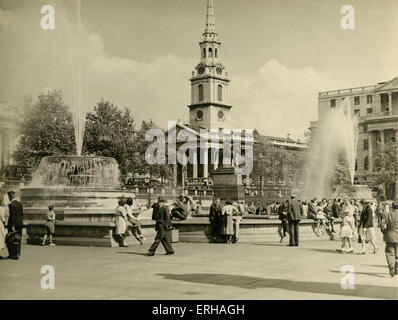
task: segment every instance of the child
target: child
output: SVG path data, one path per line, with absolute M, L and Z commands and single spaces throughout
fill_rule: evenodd
M 357 230 L 355 225 L 354 212 L 354 208 L 347 200 L 345 204 L 346 205 L 345 209 L 343 211 L 343 220 L 341 225 L 340 234 L 342 241 L 341 249 L 337 249 L 337 251 L 341 252 L 345 252 L 349 253 L 353 252 L 352 243 L 351 244 L 351 239 L 354 235 L 357 236 Z M 348 245 L 348 250 L 346 247 L 346 242 Z
M 43 238 L 42 246 L 46 245 L 47 235 L 49 235 L 50 244 L 48 245 L 52 246 L 56 246 L 55 245 L 52 240 L 55 230 L 55 217 L 54 206 L 50 205 L 48 208 L 49 212 L 47 213 L 47 217 L 45 229 L 46 229 L 46 233 Z

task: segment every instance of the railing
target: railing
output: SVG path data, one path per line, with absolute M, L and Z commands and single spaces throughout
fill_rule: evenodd
M 346 89 L 333 90 L 329 91 L 319 92 L 319 97 L 327 96 L 332 95 L 340 95 L 351 94 L 366 91 L 374 90 L 376 89 L 376 85 L 369 85 L 371 86 L 366 86 L 350 88 Z

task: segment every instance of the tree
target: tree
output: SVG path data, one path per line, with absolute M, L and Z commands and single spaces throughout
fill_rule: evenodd
M 381 185 L 385 194 L 386 186 L 389 184 L 395 183 L 398 179 L 398 141 L 391 141 L 383 144 L 378 143 L 373 161 L 374 168 L 375 172 L 371 175 L 375 183 Z
M 66 154 L 75 154 L 76 152 L 74 133 L 73 128 L 72 115 L 68 106 L 63 103 L 60 91 L 54 91 L 46 95 L 38 95 L 38 102 L 27 110 L 21 122 L 21 136 L 18 143 L 16 151 L 13 156 L 18 165 L 37 167 L 42 157 L 46 156 Z
M 128 109 L 121 110 L 110 102 L 102 99 L 94 108 L 93 112 L 89 112 L 86 117 L 86 121 L 85 134 L 83 146 L 83 154 L 87 154 L 103 156 L 115 158 L 119 165 L 122 175 L 135 169 L 136 165 L 134 155 L 135 145 L 133 140 L 133 136 L 135 131 L 134 125 L 134 121 Z
M 264 181 L 270 180 L 274 181 L 285 180 L 286 174 L 293 171 L 296 173 L 300 166 L 300 157 L 283 147 L 276 146 L 269 142 L 259 141 L 253 145 L 253 161 L 252 180 L 259 182 L 262 188 Z
M 159 127 L 151 120 L 147 121 L 142 121 L 140 129 L 135 133 L 134 139 L 135 143 L 135 147 L 136 167 L 135 172 L 142 174 L 148 174 L 149 172 L 150 177 L 161 178 L 162 180 L 172 178 L 172 170 L 171 166 L 166 163 L 164 164 L 148 164 L 145 158 L 145 153 L 148 147 L 152 142 L 150 141 L 146 141 L 145 138 L 146 133 L 151 129 L 159 129 Z

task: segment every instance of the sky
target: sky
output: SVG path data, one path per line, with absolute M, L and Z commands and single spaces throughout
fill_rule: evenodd
M 167 120 L 186 119 L 190 97 L 190 76 L 200 59 L 199 42 L 205 26 L 206 0 L 79 0 L 0 0 L 0 101 L 23 106 L 23 96 L 32 96 L 34 102 L 39 93 L 46 88 L 60 90 L 67 104 L 82 111 L 90 110 L 101 98 L 130 109 L 137 123 L 151 118 L 162 127 L 167 128 Z M 229 93 L 234 127 L 244 129 L 255 128 L 263 134 L 285 137 L 289 132 L 293 138 L 302 138 L 311 121 L 317 119 L 317 94 L 321 91 L 374 84 L 398 76 L 398 2 L 393 0 L 214 0 L 216 28 L 222 44 L 219 59 L 225 66 L 231 78 Z M 44 30 L 40 27 L 41 7 L 47 3 L 55 7 L 55 30 Z M 343 30 L 340 25 L 342 5 L 352 5 L 355 10 L 355 30 Z

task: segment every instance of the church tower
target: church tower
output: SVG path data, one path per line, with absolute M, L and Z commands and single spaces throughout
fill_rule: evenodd
M 206 25 L 202 39 L 199 43 L 201 60 L 192 73 L 191 84 L 191 103 L 189 106 L 189 122 L 191 126 L 217 130 L 226 129 L 231 129 L 230 110 L 232 106 L 228 104 L 228 87 L 230 80 L 223 64 L 219 62 L 221 42 L 219 41 L 215 26 L 214 9 L 213 0 L 207 0 L 207 7 Z

